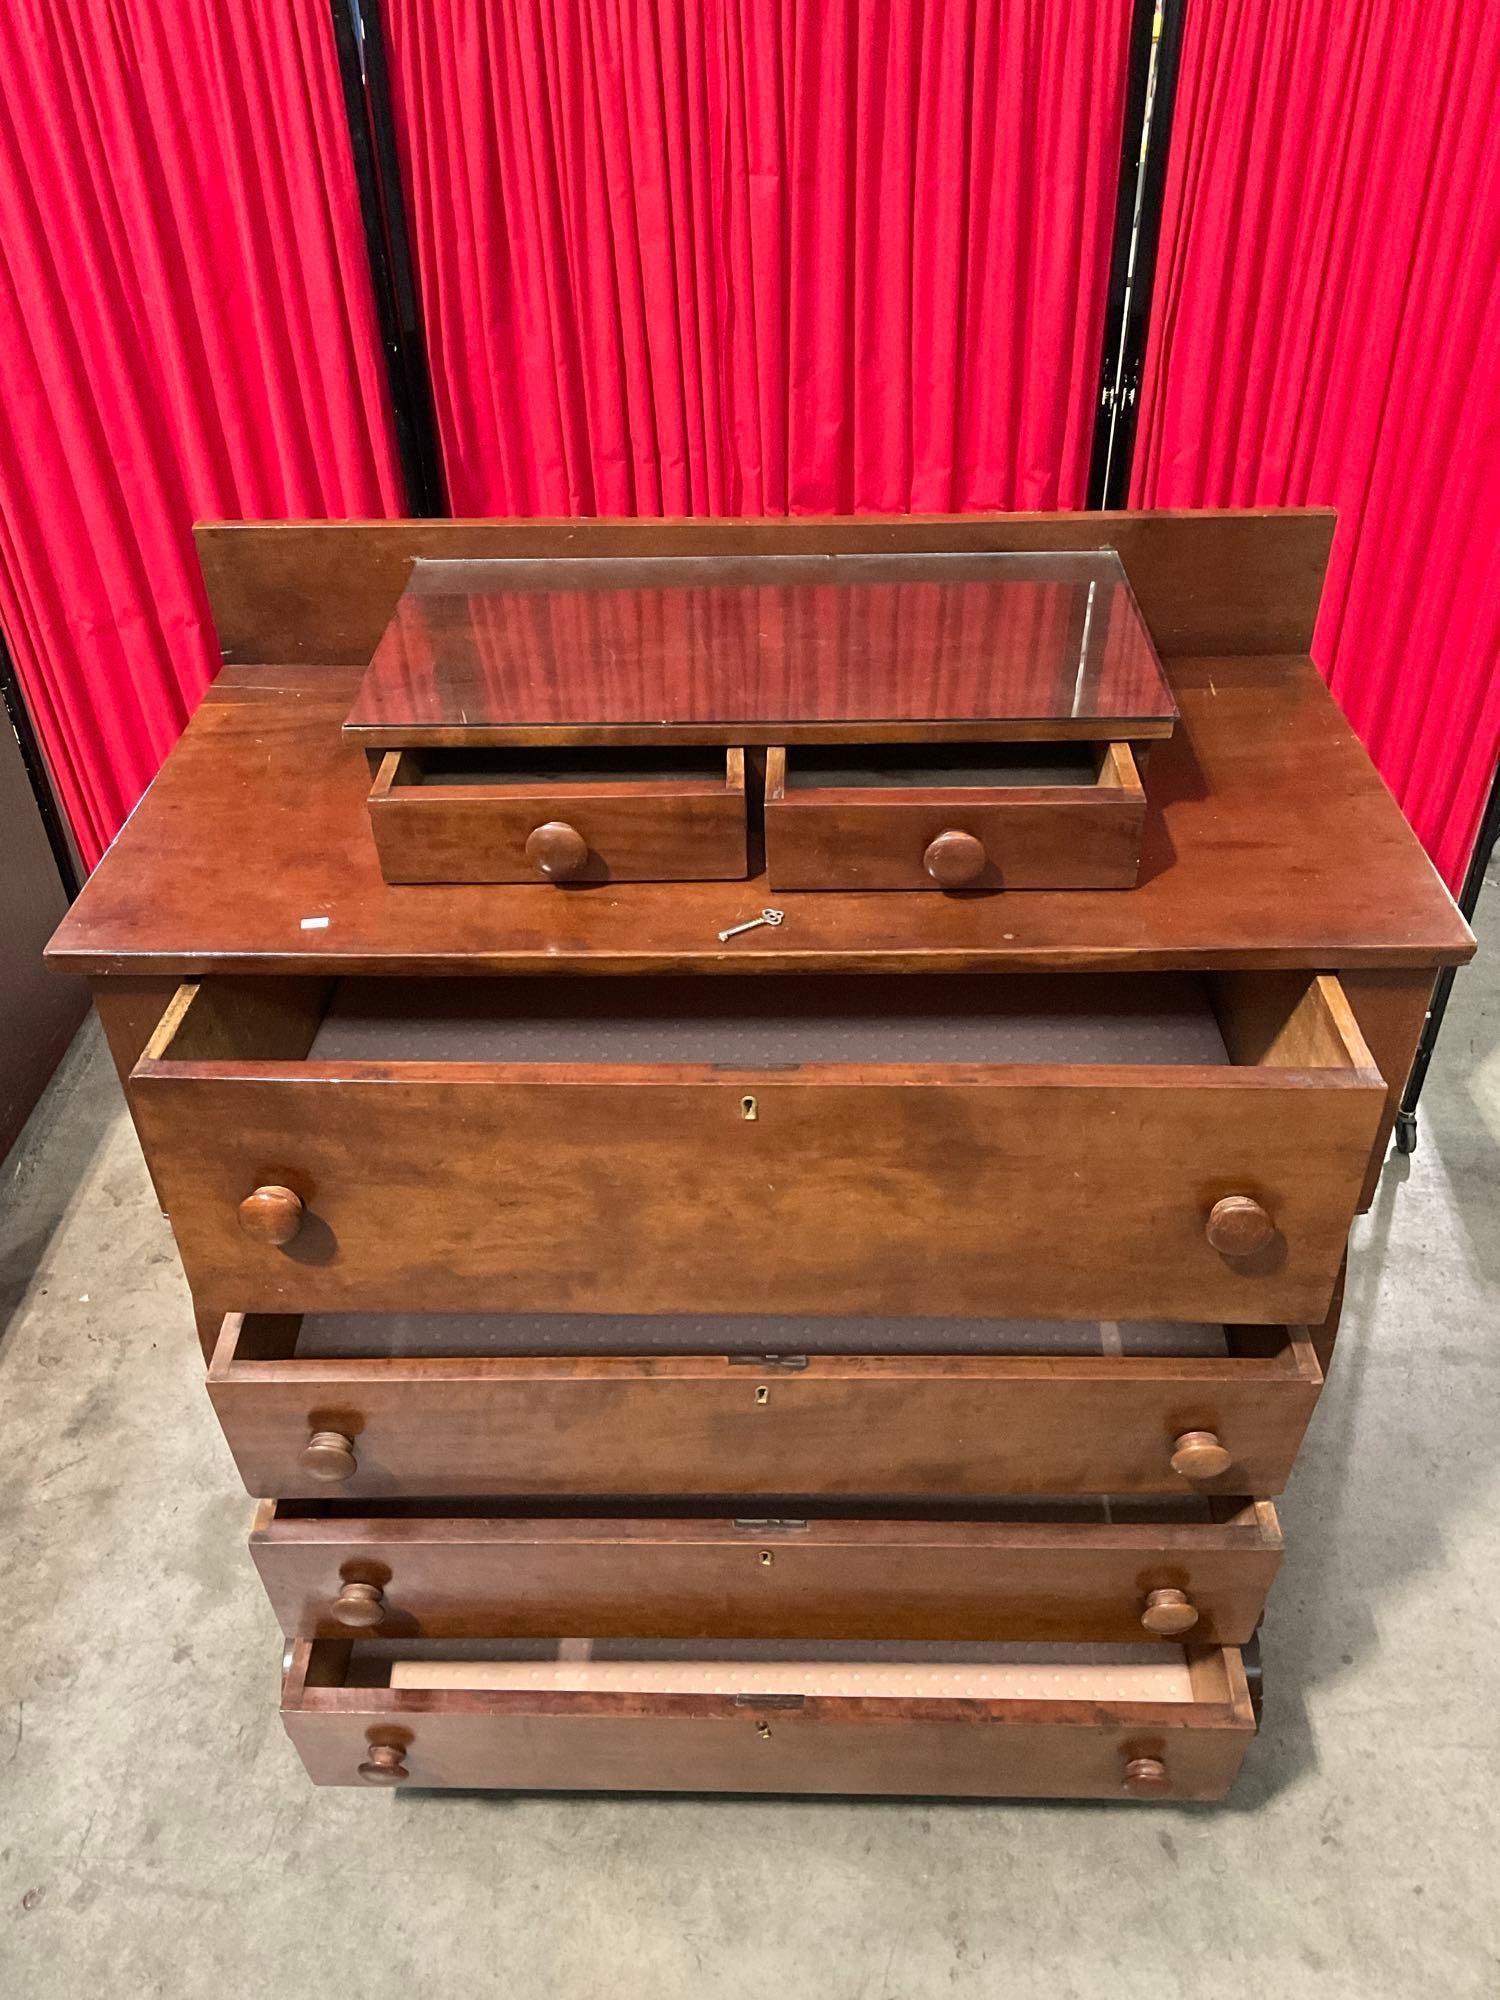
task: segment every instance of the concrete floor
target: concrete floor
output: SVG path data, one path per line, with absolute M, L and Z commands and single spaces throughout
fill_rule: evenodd
M 1494 1660 L 1500 1633 L 1500 1400 L 1500 891 L 1480 911 L 1490 950 L 1459 980 L 1410 1162 L 1391 1157 L 1373 1212 L 1359 1224 L 1338 1363 L 1283 1513 L 1290 1551 L 1266 1624 L 1266 1723 L 1231 1802 L 1220 1809 L 411 1795 L 313 1791 L 275 1717 L 280 1642 L 243 1546 L 250 1511 L 203 1396 L 186 1292 L 101 1043 L 87 1028 L 0 1179 L 0 1990 L 11 2000 L 258 1995 L 352 1990 L 366 2000 L 444 1991 L 692 2000 L 807 1993 L 826 2000 L 1235 1994 L 1493 1996 L 1500 1988 L 1495 1802 L 1500 1775 Z

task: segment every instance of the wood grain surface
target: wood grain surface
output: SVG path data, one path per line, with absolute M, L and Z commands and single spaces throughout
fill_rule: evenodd
M 1327 1310 L 1385 1094 L 1375 1074 L 1262 1070 L 852 1070 L 811 1065 L 795 1073 L 668 1068 L 644 1072 L 531 1065 L 223 1065 L 141 1061 L 131 1084 L 136 1113 L 195 1292 L 261 1310 L 429 1310 L 825 1313 L 1086 1319 L 1319 1320 Z M 1252 1195 L 1276 1225 L 1270 1250 L 1255 1258 L 1224 1258 L 1205 1235 L 1209 1212 L 1224 1195 Z M 244 1232 L 239 1205 L 261 1185 L 289 1188 L 305 1205 L 300 1233 L 279 1247 Z
M 514 521 L 246 522 L 201 524 L 194 535 L 224 656 L 230 662 L 364 663 L 372 656 L 417 558 L 571 558 L 685 554 L 818 554 L 850 552 L 1117 550 L 1158 650 L 1165 656 L 1203 653 L 1304 652 L 1311 642 L 1336 517 L 1329 509 L 1206 511 L 682 521 Z
M 1165 1503 L 1157 1511 L 1056 1506 L 979 1519 L 530 1518 L 499 1513 L 375 1515 L 261 1503 L 250 1549 L 282 1629 L 289 1637 L 350 1637 L 335 1608 L 349 1582 L 380 1596 L 374 1628 L 386 1637 L 471 1638 L 589 1633 L 600 1636 L 1145 1642 L 1152 1636 L 1142 1622 L 1149 1592 L 1179 1589 L 1192 1605 L 1194 1643 L 1245 1643 L 1253 1633 L 1283 1550 L 1272 1503 L 1213 1501 L 1193 1520 Z
M 209 1372 L 209 1393 L 247 1489 L 254 1495 L 327 1499 L 329 1488 L 303 1470 L 300 1457 L 314 1431 L 333 1430 L 352 1440 L 358 1466 L 340 1496 L 811 1495 L 956 1499 L 1008 1494 L 1173 1494 L 1195 1491 L 1170 1464 L 1178 1435 L 1211 1430 L 1230 1453 L 1230 1471 L 1202 1491 L 1274 1495 L 1282 1489 L 1321 1388 L 1322 1376 L 1306 1338 L 1248 1330 L 1230 1357 L 813 1357 L 800 1367 L 745 1364 L 722 1357 L 297 1360 L 294 1318 L 229 1316 Z
M 352 669 L 267 667 L 226 669 L 52 941 L 52 959 L 98 974 L 204 970 L 621 973 L 654 971 L 1147 969 L 1171 966 L 1435 967 L 1471 956 L 1473 937 L 1314 669 L 1302 658 L 1177 661 L 1171 673 L 1183 717 L 1172 740 L 1152 749 L 1140 885 L 1132 891 L 783 894 L 784 923 L 721 942 L 717 934 L 770 902 L 763 876 L 740 883 L 606 884 L 559 895 L 547 885 L 395 887 L 382 880 L 366 814 L 368 760 L 338 732 L 358 678 Z
M 720 755 L 717 782 L 709 776 L 600 784 L 560 776 L 548 783 L 496 785 L 419 781 L 420 752 L 385 756 L 367 801 L 371 828 L 384 877 L 390 883 L 537 883 L 539 870 L 532 857 L 531 838 L 548 822 L 562 822 L 577 833 L 585 849 L 581 863 L 568 871 L 568 883 L 744 879 L 747 872 L 744 751 L 733 749 Z
M 979 870 L 964 869 L 963 885 L 976 890 L 1133 888 L 1138 876 L 1145 796 L 1128 744 L 1104 745 L 1100 777 L 1092 786 L 1016 787 L 991 792 L 978 787 L 796 787 L 796 750 L 776 746 L 767 753 L 765 828 L 767 876 L 772 890 L 870 890 L 939 892 L 948 883 L 929 846 L 951 840 L 956 833 L 980 844 Z
M 396 1750 L 413 1786 L 939 1796 L 1131 1797 L 1124 1775 L 1132 1759 L 1155 1758 L 1165 1766 L 1160 1799 L 1222 1798 L 1256 1729 L 1239 1652 L 1205 1647 L 1189 1653 L 1196 1698 L 1188 1702 L 1021 1701 L 806 1698 L 793 1707 L 736 1703 L 733 1696 L 507 1693 L 343 1685 L 338 1664 L 348 1650 L 332 1642 L 297 1641 L 283 1688 L 282 1720 L 316 1784 L 354 1785 L 374 1743 Z

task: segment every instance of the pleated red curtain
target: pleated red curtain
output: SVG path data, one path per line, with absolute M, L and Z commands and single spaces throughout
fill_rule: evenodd
M 1188 8 L 1132 491 L 1136 506 L 1329 503 L 1341 510 L 1332 568 L 1313 648 L 1317 661 L 1449 883 L 1463 877 L 1500 744 L 1500 5 L 1479 0 L 1192 0 Z
M 1130 0 L 937 0 L 919 7 L 888 0 L 470 0 L 385 0 L 396 111 L 449 493 L 456 514 L 694 514 L 1070 507 L 1085 495 L 1123 114 Z
M 0 295 L 0 620 L 83 859 L 91 866 L 154 773 L 217 664 L 189 530 L 194 517 L 384 515 L 403 511 L 326 0 L 242 0 L 188 9 L 166 0 L 7 0 L 0 21 Z

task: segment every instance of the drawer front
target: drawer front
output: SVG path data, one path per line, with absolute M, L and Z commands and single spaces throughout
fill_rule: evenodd
M 314 1782 L 325 1785 L 406 1784 L 416 1788 L 568 1789 L 990 1797 L 1027 1796 L 1200 1800 L 1222 1798 L 1239 1768 L 1255 1727 L 1240 1655 L 1208 1648 L 1191 1657 L 1196 1697 L 1186 1701 L 782 1698 L 737 1700 L 731 1695 L 515 1693 L 339 1684 L 341 1648 L 297 1642 L 284 1686 L 282 1719 Z
M 1093 783 L 982 788 L 916 784 L 868 789 L 853 785 L 799 789 L 795 782 L 797 749 L 768 753 L 765 823 L 769 885 L 778 890 L 1126 889 L 1136 885 L 1146 798 L 1129 746 L 1105 745 L 1098 777 Z
M 1274 1507 L 1266 1501 L 1222 1504 L 1211 1518 L 1103 1519 L 1103 1508 L 1052 1509 L 1055 1518 L 973 1521 L 539 1518 L 336 1514 L 262 1502 L 251 1537 L 252 1554 L 282 1629 L 290 1637 L 346 1638 L 362 1632 L 438 1639 L 520 1637 L 587 1631 L 604 1637 L 886 1639 L 1145 1642 L 1189 1632 L 1195 1643 L 1245 1643 L 1252 1637 L 1283 1550 Z
M 961 1070 L 945 1066 L 869 1073 L 812 1066 L 794 1073 L 437 1064 L 160 1064 L 144 1058 L 132 1077 L 132 1104 L 196 1296 L 254 1310 L 726 1313 L 808 1314 L 1315 1322 L 1326 1314 L 1385 1095 L 1374 1073 L 1328 1071 L 1326 1084 L 1276 1070 Z M 1271 1238 L 1248 1256 L 1214 1247 L 1211 1222 L 1227 1202 L 1270 1216 Z
M 1323 1381 L 1310 1345 L 1299 1336 L 1263 1359 L 813 1358 L 800 1368 L 742 1366 L 725 1359 L 317 1360 L 276 1357 L 279 1322 L 229 1318 L 209 1370 L 208 1391 L 248 1491 L 257 1496 L 317 1498 L 464 1495 L 899 1495 L 934 1500 L 1008 1494 L 1279 1493 L 1287 1478 Z
M 545 782 L 491 784 L 435 782 L 421 752 L 391 752 L 382 760 L 369 799 L 370 820 L 383 876 L 389 883 L 587 883 L 744 878 L 747 872 L 744 752 L 725 752 L 722 774 L 592 781 L 558 774 Z

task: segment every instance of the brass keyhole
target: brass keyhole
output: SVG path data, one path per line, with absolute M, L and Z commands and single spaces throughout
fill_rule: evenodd
M 769 1388 L 764 1385 L 760 1385 L 755 1388 L 754 1399 L 756 1405 L 761 1406 L 768 1404 L 769 1398 Z
M 758 1117 L 758 1106 L 756 1098 L 752 1095 L 742 1096 L 741 1103 L 742 1117 L 747 1121 L 756 1121 Z
M 761 1566 L 768 1567 L 772 1566 L 774 1558 L 771 1550 L 762 1550 L 759 1554 L 759 1561 Z
M 769 1740 L 772 1734 L 771 1727 L 767 1722 L 759 1721 L 756 1725 L 757 1736 L 762 1740 Z

